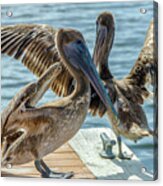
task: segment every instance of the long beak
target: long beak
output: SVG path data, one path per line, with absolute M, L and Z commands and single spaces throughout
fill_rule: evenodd
M 99 46 L 102 46 L 104 43 L 107 36 L 107 31 L 108 33 L 106 26 L 100 25 L 99 25 L 97 29 L 97 36 L 98 34 L 97 38 L 97 42 Z
M 92 65 L 87 66 L 81 65 L 81 67 L 80 67 L 82 71 L 89 80 L 91 84 L 99 96 L 103 103 L 109 111 L 113 112 L 113 114 L 117 116 L 116 110 L 115 109 L 111 101 L 111 99 L 109 95 L 107 94 L 103 84 L 101 81 L 101 80 L 96 70 L 95 65 L 94 65 L 92 60 L 90 59 L 86 59 L 91 61 L 88 62 L 92 64 Z
M 96 45 L 94 52 L 94 54 L 93 58 L 96 65 L 97 66 L 99 65 L 100 57 L 100 56 L 104 56 L 103 55 L 102 53 L 104 52 L 103 48 L 105 41 L 107 37 L 107 31 L 108 33 L 106 26 L 99 25 L 97 28 L 97 32 Z
M 80 69 L 88 79 L 95 90 L 99 96 L 103 103 L 106 107 L 108 111 L 112 113 L 117 120 L 117 113 L 112 103 L 110 98 L 106 92 L 106 91 L 103 84 L 102 83 L 95 66 L 92 60 L 89 52 L 87 47 L 84 43 L 80 43 L 80 45 L 79 45 L 75 43 L 70 43 L 64 47 L 64 50 L 66 55 L 69 59 L 69 61 L 76 69 Z

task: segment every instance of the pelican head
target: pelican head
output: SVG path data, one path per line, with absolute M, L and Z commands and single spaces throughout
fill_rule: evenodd
M 116 116 L 116 112 L 112 104 L 111 100 L 108 96 L 96 70 L 96 68 L 93 62 L 85 41 L 81 33 L 75 30 L 65 29 L 60 29 L 62 30 L 59 30 L 56 39 L 57 37 L 57 46 L 64 64 L 69 70 L 73 77 L 77 80 L 81 79 L 82 78 L 86 78 L 91 84 L 108 110 L 110 111 L 111 110 Z
M 94 57 L 93 55 L 94 61 L 97 67 L 98 67 L 99 64 L 99 67 L 103 69 L 101 69 L 102 73 L 100 76 L 103 74 L 103 76 L 110 76 L 112 77 L 111 73 L 106 71 L 109 71 L 108 66 L 108 58 L 110 51 L 111 50 L 114 38 L 114 19 L 111 13 L 107 12 L 102 12 L 98 17 L 96 21 L 96 40 L 94 52 Z M 105 77 L 101 79 L 105 79 L 109 77 Z

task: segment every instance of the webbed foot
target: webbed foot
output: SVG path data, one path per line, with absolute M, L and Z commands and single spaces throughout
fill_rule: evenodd
M 64 173 L 51 171 L 49 172 L 43 172 L 41 176 L 44 178 L 48 178 L 61 179 L 69 179 L 75 174 L 72 172 Z
M 119 159 L 127 160 L 131 160 L 133 156 L 133 154 L 129 155 L 127 153 L 123 153 L 122 150 L 122 146 L 121 137 L 119 136 L 117 136 L 118 148 L 119 153 L 118 156 Z
M 45 163 L 42 159 L 40 160 L 35 160 L 35 165 L 36 169 L 40 172 L 42 177 L 44 178 L 48 178 L 61 179 L 69 179 L 75 174 L 72 172 L 64 173 L 52 171 Z
M 126 153 L 119 153 L 118 156 L 119 159 L 127 160 L 131 160 L 133 156 L 133 154 L 129 155 Z

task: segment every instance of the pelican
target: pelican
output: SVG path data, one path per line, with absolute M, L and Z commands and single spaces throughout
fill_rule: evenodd
M 144 78 L 144 84 L 147 79 L 149 83 L 151 79 L 148 72 L 153 73 L 153 63 L 148 63 L 148 59 L 155 60 L 157 55 L 155 55 L 153 59 L 151 54 L 155 52 L 153 49 L 153 24 L 152 22 L 148 31 L 144 46 L 134 67 L 129 75 L 122 80 L 115 80 L 112 75 L 108 67 L 108 58 L 111 48 L 114 36 L 114 21 L 111 13 L 103 13 L 99 18 L 106 17 L 102 19 L 108 20 L 106 24 L 100 23 L 97 29 L 102 30 L 109 30 L 102 35 L 97 31 L 98 36 L 104 36 L 104 38 L 97 37 L 94 52 L 94 60 L 96 64 L 100 68 L 99 73 L 106 87 L 112 87 L 107 89 L 111 98 L 113 103 L 115 103 L 115 97 L 119 94 L 119 100 L 117 102 L 119 106 L 119 113 L 121 116 L 121 124 L 118 128 L 117 116 L 111 112 L 107 112 L 110 120 L 113 127 L 117 126 L 115 130 L 118 136 L 119 156 L 121 158 L 130 158 L 124 156 L 121 149 L 121 139 L 119 134 L 133 140 L 137 140 L 139 135 L 140 139 L 144 135 L 149 135 L 148 129 L 146 130 L 147 123 L 145 114 L 140 104 L 142 104 L 145 98 L 149 97 L 151 94 L 143 84 L 140 89 L 139 79 L 143 83 L 143 76 Z M 73 91 L 75 83 L 74 84 L 74 79 L 67 69 L 62 64 L 62 59 L 58 53 L 55 41 L 57 30 L 47 25 L 21 25 L 5 26 L 1 26 L 1 52 L 21 61 L 29 70 L 39 77 L 52 65 L 58 61 L 61 63 L 62 71 L 51 83 L 51 88 L 58 96 L 67 96 Z M 106 109 L 104 108 L 92 87 L 92 92 L 90 109 L 93 114 L 99 113 L 101 117 L 106 113 Z M 128 120 L 136 121 L 137 124 L 138 117 L 141 126 L 136 124 L 132 125 L 132 128 L 124 130 L 124 126 L 128 127 Z M 145 67 L 146 75 L 141 74 L 141 67 Z M 137 126 L 136 129 L 140 129 L 137 133 L 133 126 Z M 121 109 L 125 106 L 126 111 L 125 112 Z M 125 113 L 129 109 L 133 111 Z M 138 78 L 140 73 L 142 79 Z M 127 93 L 129 97 L 125 97 Z M 116 129 L 120 129 L 120 133 Z M 100 45 L 100 42 L 105 42 Z M 139 115 L 143 116 L 140 119 Z M 99 23 L 100 19 L 96 22 Z M 139 112 L 143 113 L 139 114 Z
M 20 61 L 33 73 L 39 77 L 46 71 L 49 67 L 57 62 L 61 62 L 62 71 L 52 82 L 50 86 L 53 92 L 54 92 L 59 96 L 63 96 L 63 97 L 67 96 L 73 92 L 76 83 L 76 79 L 72 76 L 67 67 L 63 65 L 61 56 L 56 46 L 56 35 L 59 30 L 48 25 L 38 24 L 18 24 L 20 25 L 15 25 L 1 26 L 1 53 L 12 57 Z M 117 124 L 119 121 L 117 114 L 113 106 L 111 112 L 107 112 L 113 123 Z
M 121 135 L 131 140 L 136 141 L 146 136 L 150 136 L 154 133 L 149 129 L 146 116 L 141 104 L 143 104 L 145 99 L 151 96 L 151 92 L 146 88 L 146 84 L 154 82 L 155 77 L 153 73 L 157 61 L 155 47 L 153 31 L 153 20 L 150 24 L 144 44 L 142 49 L 135 64 L 130 72 L 127 76 L 120 80 L 115 79 L 112 74 L 108 66 L 108 58 L 112 48 L 114 39 L 115 30 L 114 19 L 111 13 L 107 12 L 103 12 L 98 16 L 96 24 L 97 24 L 97 30 L 96 41 L 94 51 L 93 60 L 99 70 L 99 74 L 103 82 L 111 97 L 112 103 L 116 105 L 116 110 L 118 114 L 120 121 L 119 125 L 114 125 L 112 121 L 110 122 L 114 131 L 117 136 L 118 146 L 119 152 L 118 157 L 122 159 L 130 159 L 131 157 L 123 154 L 121 146 Z M 101 102 L 96 94 L 92 90 L 92 94 L 90 108 L 92 114 L 94 115 L 99 114 L 101 118 L 105 113 L 105 106 Z
M 42 177 L 59 178 L 70 178 L 74 173 L 60 173 L 52 171 L 43 160 L 44 156 L 54 151 L 74 136 L 80 128 L 86 116 L 89 107 L 91 94 L 90 83 L 94 88 L 108 110 L 109 114 L 112 109 L 113 115 L 116 113 L 110 99 L 105 91 L 92 60 L 84 39 L 80 32 L 70 29 L 61 29 L 56 32 L 55 39 L 55 44 L 62 63 L 60 62 L 52 64 L 42 75 L 37 82 L 28 85 L 19 92 L 12 100 L 9 104 L 5 112 L 2 113 L 2 139 L 1 143 L 2 147 L 2 166 L 19 164 L 23 164 L 28 162 L 34 160 L 36 169 L 41 173 Z M 49 87 L 59 75 L 59 74 L 63 72 L 63 67 L 67 69 L 71 75 L 76 81 L 75 87 L 70 95 L 56 101 L 53 101 L 39 107 L 36 107 L 36 103 L 38 102 Z M 21 54 L 20 50 L 24 50 L 22 43 L 21 42 L 21 47 L 18 53 Z M 24 45 L 27 40 L 23 40 Z M 36 42 L 39 37 L 36 36 Z

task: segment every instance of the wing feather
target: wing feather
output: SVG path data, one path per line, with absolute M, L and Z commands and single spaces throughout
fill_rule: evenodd
M 47 25 L 41 25 L 29 24 L 31 25 L 19 24 L 21 25 L 3 26 L 1 28 L 1 50 L 2 54 L 5 54 L 14 58 L 21 61 L 31 72 L 38 76 L 41 76 L 49 67 L 50 66 L 59 61 L 62 63 L 61 58 L 56 47 L 55 40 L 57 30 Z M 51 87 L 54 92 L 60 96 L 66 96 L 69 92 L 69 84 L 70 86 L 73 78 L 72 77 L 66 68 L 62 65 L 63 67 L 63 73 L 62 73 L 56 78 L 52 84 L 52 87 Z
M 153 66 L 157 66 L 157 48 L 155 30 L 154 26 L 154 22 L 153 19 L 150 23 L 145 39 L 143 47 L 131 71 L 128 76 L 121 80 L 113 80 L 113 85 L 118 87 L 118 88 L 127 99 L 133 103 L 131 104 L 143 104 L 145 99 L 147 99 L 151 94 L 151 93 L 146 87 L 147 76 L 150 70 L 150 68 L 153 68 Z M 106 111 L 103 107 L 104 107 L 100 99 L 93 89 L 92 90 L 91 100 L 90 107 L 90 112 L 94 115 L 99 114 L 97 115 L 102 116 L 104 115 Z M 105 85 L 108 85 L 112 83 L 108 81 L 110 80 L 107 80 L 103 81 Z M 116 94 L 113 87 L 109 90 L 110 94 L 112 89 L 113 93 L 113 94 L 117 95 L 117 92 Z M 155 73 L 157 73 L 155 67 Z M 114 97 L 111 94 L 110 97 Z M 107 91 L 107 86 L 106 89 Z
M 149 28 L 148 28 L 146 36 L 142 50 L 141 50 L 137 60 L 136 61 L 127 78 L 134 79 L 132 80 L 137 80 L 140 85 L 141 83 L 141 86 L 145 84 L 147 80 L 146 79 L 147 75 L 152 68 L 153 68 L 156 73 L 157 64 L 158 62 L 156 38 L 155 31 L 154 23 L 153 19 L 150 23 Z M 152 78 L 154 78 L 153 76 Z

